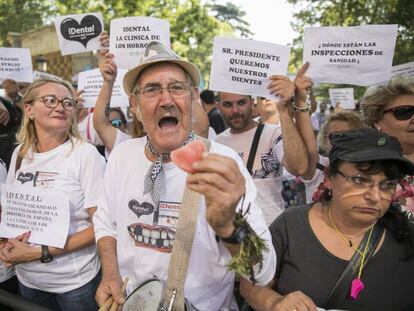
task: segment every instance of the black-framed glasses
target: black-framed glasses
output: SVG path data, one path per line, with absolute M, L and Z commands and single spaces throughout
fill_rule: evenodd
M 68 98 L 65 98 L 61 100 L 56 97 L 57 96 L 51 95 L 48 95 L 40 97 L 34 99 L 33 101 L 37 101 L 38 100 L 43 102 L 46 107 L 51 108 L 55 108 L 57 107 L 60 102 L 65 110 L 73 110 L 76 106 L 76 100 Z
M 414 106 L 406 105 L 408 106 L 402 106 L 394 107 L 383 111 L 385 112 L 383 113 L 392 112 L 395 118 L 396 119 L 402 121 L 411 119 L 414 114 Z
M 160 83 L 152 83 L 148 84 L 141 89 L 140 90 L 136 90 L 135 95 L 139 95 L 144 98 L 153 99 L 161 96 L 163 90 L 168 90 L 171 96 L 176 97 L 184 96 L 189 94 L 191 90 L 194 86 L 191 82 L 184 82 L 178 81 L 169 83 L 166 87 L 162 87 Z
M 121 127 L 123 123 L 121 119 L 114 119 L 110 121 L 111 125 L 116 128 L 120 128 Z
M 338 174 L 344 178 L 346 180 L 356 187 L 361 188 L 370 188 L 376 185 L 377 185 L 381 192 L 389 192 L 394 191 L 398 183 L 398 179 L 392 180 L 384 180 L 380 182 L 377 183 L 371 179 L 368 178 L 361 175 L 352 176 L 348 176 L 341 172 L 341 171 L 337 170 Z

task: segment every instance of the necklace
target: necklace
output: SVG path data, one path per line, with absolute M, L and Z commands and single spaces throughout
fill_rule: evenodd
M 348 243 L 348 245 L 362 256 L 364 254 L 358 248 L 354 247 L 354 246 L 351 240 L 345 237 L 342 233 L 337 227 L 334 222 L 332 218 L 331 211 L 331 205 L 329 205 L 328 210 L 328 215 L 331 223 L 334 229 L 338 236 L 342 238 L 347 245 Z
M 365 286 L 361 279 L 362 274 L 362 270 L 364 266 L 365 260 L 366 255 L 368 250 L 368 246 L 370 242 L 372 233 L 374 226 L 372 226 L 369 233 L 368 238 L 365 244 L 364 250 L 363 252 L 360 250 L 354 247 L 351 240 L 347 239 L 338 229 L 333 221 L 331 213 L 331 204 L 328 208 L 328 213 L 330 220 L 330 221 L 336 232 L 346 243 L 348 242 L 350 247 L 352 247 L 361 257 L 360 266 L 359 264 L 358 274 L 357 278 L 354 279 L 351 284 L 350 297 L 355 300 L 356 300 L 359 294 L 365 287 Z

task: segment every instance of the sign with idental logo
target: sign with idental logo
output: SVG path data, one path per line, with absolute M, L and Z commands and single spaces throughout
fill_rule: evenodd
M 62 55 L 67 55 L 85 52 L 95 50 L 102 48 L 99 37 L 103 30 L 103 19 L 101 13 L 90 13 L 86 14 L 82 14 L 62 16 L 56 18 L 55 22 L 55 26 L 59 42 Z

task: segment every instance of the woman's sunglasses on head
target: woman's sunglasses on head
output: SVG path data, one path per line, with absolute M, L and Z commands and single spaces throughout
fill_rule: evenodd
M 414 114 L 414 106 L 397 106 L 399 107 L 395 107 L 385 110 L 384 113 L 391 112 L 392 112 L 395 118 L 396 119 L 401 121 L 403 120 L 407 120 L 411 119 Z

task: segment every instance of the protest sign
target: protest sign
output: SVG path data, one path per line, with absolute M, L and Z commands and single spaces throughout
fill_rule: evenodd
M 60 78 L 52 74 L 45 72 L 43 72 L 35 70 L 33 72 L 33 80 L 44 78 L 60 79 Z
M 91 108 L 95 107 L 96 101 L 104 81 L 99 69 L 92 69 L 94 70 L 84 71 L 79 73 L 78 80 L 78 90 L 84 90 L 82 96 L 85 100 L 83 107 L 86 108 Z M 110 104 L 111 107 L 128 107 L 129 105 L 128 97 L 123 89 L 122 84 L 123 77 L 128 70 L 122 69 L 118 69 L 118 72 L 113 88 Z
M 217 91 L 220 91 L 278 99 L 277 97 L 270 95 L 267 86 L 270 81 L 269 78 L 272 75 L 286 75 L 289 58 L 290 48 L 282 45 L 254 40 L 219 37 L 214 37 L 213 56 L 211 68 L 209 89 Z
M 55 22 L 55 26 L 61 51 L 62 55 L 67 55 L 79 53 L 101 49 L 102 48 L 99 37 L 104 28 L 102 14 L 100 13 L 89 13 L 85 14 L 81 14 L 62 16 L 56 18 Z
M 31 231 L 29 242 L 39 244 L 63 248 L 66 241 L 69 229 L 70 212 L 69 205 L 69 199 L 66 193 L 61 190 L 57 189 L 34 187 L 23 187 L 19 185 L 1 184 L 1 204 L 2 208 L 1 212 L 0 237 L 13 238 L 25 232 Z
M 158 41 L 170 47 L 170 26 L 168 21 L 151 17 L 126 17 L 124 18 L 114 19 L 111 21 L 110 32 L 110 51 L 114 54 L 116 63 L 118 68 L 129 69 L 137 65 L 138 62 L 146 48 L 151 41 Z
M 397 33 L 397 25 L 365 25 L 367 26 L 343 27 L 325 27 L 305 28 L 303 60 L 311 62 L 306 74 L 315 82 L 326 83 L 349 84 L 367 86 L 384 81 L 384 77 L 390 77 L 393 56 Z
M 329 94 L 331 102 L 331 107 L 337 107 L 339 104 L 341 108 L 346 109 L 355 109 L 354 90 L 353 88 L 331 88 L 333 89 L 329 89 Z
M 12 79 L 18 82 L 33 82 L 32 63 L 30 49 L 24 48 L 0 48 L 0 81 L 7 79 Z
M 414 76 L 414 62 L 410 62 L 408 63 L 397 65 L 392 67 L 391 74 L 392 77 L 394 77 L 398 75 L 401 75 Z

